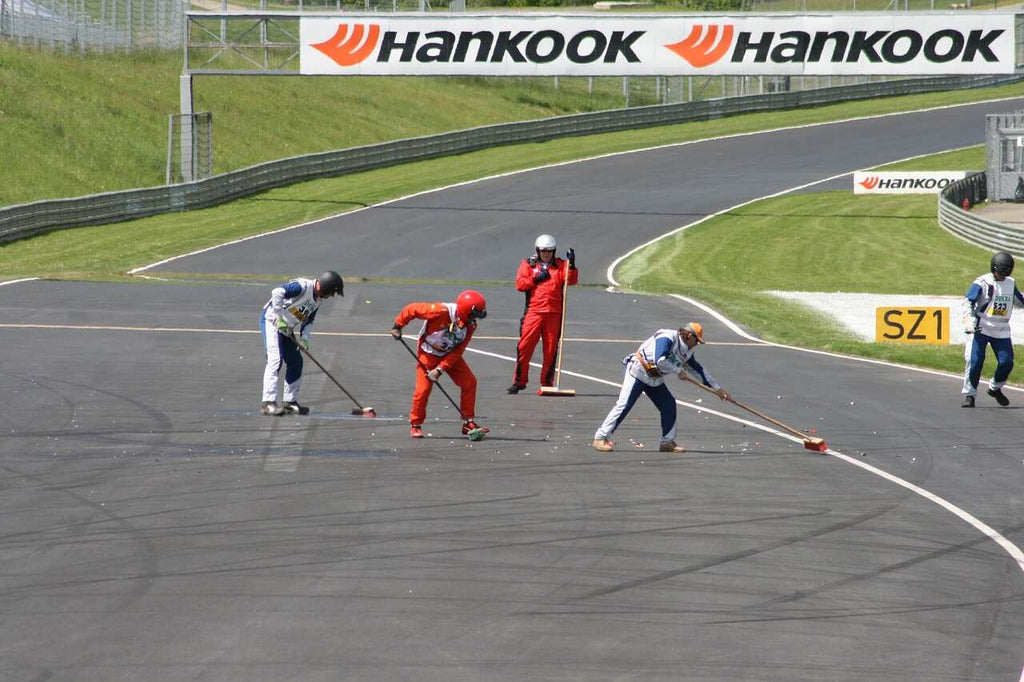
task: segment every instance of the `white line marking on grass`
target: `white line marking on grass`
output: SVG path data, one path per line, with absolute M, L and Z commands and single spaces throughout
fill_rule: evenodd
M 903 111 L 849 118 L 838 120 L 779 127 L 771 129 L 728 134 L 686 141 L 662 144 L 649 147 L 612 152 L 505 172 L 434 188 L 399 197 L 314 220 L 245 237 L 171 257 L 129 270 L 128 274 L 133 275 L 176 260 L 203 253 L 219 248 L 316 224 L 322 222 L 430 194 L 449 190 L 491 180 L 514 176 L 520 174 L 619 156 L 738 138 L 861 121 L 931 112 L 962 107 L 1022 99 L 1016 96 Z M 834 177 L 841 177 L 855 171 L 851 171 Z M 894 160 L 884 165 L 899 162 Z

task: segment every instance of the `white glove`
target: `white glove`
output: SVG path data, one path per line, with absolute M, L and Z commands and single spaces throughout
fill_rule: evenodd
M 962 319 L 963 328 L 963 332 L 968 335 L 974 334 L 977 330 L 977 322 L 975 318 L 969 316 Z

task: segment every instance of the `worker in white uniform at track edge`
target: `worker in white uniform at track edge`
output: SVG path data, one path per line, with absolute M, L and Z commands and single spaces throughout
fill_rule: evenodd
M 665 384 L 665 375 L 675 374 L 682 378 L 688 373 L 715 391 L 722 400 L 729 400 L 729 394 L 695 359 L 694 350 L 697 345 L 704 342 L 702 324 L 691 322 L 677 330 L 661 329 L 644 341 L 636 352 L 624 358 L 622 362 L 626 366 L 623 384 L 617 401 L 594 436 L 593 447 L 599 451 L 606 452 L 614 450 L 614 444 L 609 438 L 629 413 L 642 393 L 646 393 L 660 412 L 662 434 L 659 450 L 663 452 L 683 452 L 684 448 L 675 443 L 677 407 L 673 396 Z
M 297 403 L 303 368 L 303 358 L 296 344 L 301 343 L 304 349 L 308 350 L 311 327 L 323 300 L 337 294 L 343 296 L 343 280 L 336 271 L 326 271 L 316 279 L 296 278 L 272 290 L 270 300 L 265 304 L 260 320 L 260 328 L 266 351 L 266 365 L 264 373 L 261 412 L 265 415 L 277 416 L 288 413 L 295 414 L 308 414 L 309 409 Z M 284 379 L 284 387 L 281 406 L 276 402 L 280 369 L 283 362 L 287 366 Z
M 1024 306 L 1024 298 L 1010 275 L 1014 268 L 1014 260 L 1011 254 L 1004 252 L 996 252 L 991 259 L 990 272 L 975 279 L 961 303 L 964 331 L 968 336 L 964 349 L 965 366 L 961 407 L 975 408 L 975 398 L 985 359 L 986 346 L 991 345 L 998 365 L 988 386 L 987 394 L 992 397 L 1002 406 L 1009 406 L 1009 400 L 1002 391 L 1014 364 L 1014 355 L 1011 337 L 1010 320 L 1015 303 Z

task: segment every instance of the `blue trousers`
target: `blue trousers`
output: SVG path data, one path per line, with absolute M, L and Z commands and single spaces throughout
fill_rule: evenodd
M 985 359 L 986 347 L 991 345 L 997 361 L 997 367 L 989 384 L 989 388 L 995 390 L 1001 388 L 1006 382 L 1014 364 L 1014 352 L 1011 338 L 994 338 L 981 333 L 974 333 L 965 344 L 965 368 L 962 394 L 975 395 L 979 384 Z
M 662 431 L 661 442 L 666 443 L 674 441 L 676 436 L 676 426 L 677 408 L 674 397 L 664 383 L 656 386 L 650 386 L 638 380 L 630 374 L 627 368 L 621 390 L 617 401 L 595 434 L 595 440 L 608 439 L 633 407 L 641 394 L 646 393 L 658 409 L 660 414 Z

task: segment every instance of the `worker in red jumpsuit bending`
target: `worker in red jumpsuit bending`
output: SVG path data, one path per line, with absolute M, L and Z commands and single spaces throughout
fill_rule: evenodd
M 461 427 L 464 435 L 474 431 L 490 432 L 486 427 L 481 427 L 474 422 L 477 379 L 462 356 L 476 329 L 478 320 L 486 317 L 486 300 L 478 291 L 468 290 L 461 293 L 454 303 L 415 302 L 406 305 L 396 318 L 390 334 L 397 340 L 402 339 L 402 329 L 415 318 L 425 321 L 418 335 L 416 353 L 417 357 L 416 380 L 409 416 L 411 438 L 423 438 L 422 425 L 425 418 L 427 402 L 435 382 L 439 379 L 442 372 L 446 372 L 461 390 L 460 410 L 465 421 Z
M 516 289 L 525 293 L 525 308 L 520 327 L 520 339 L 517 346 L 516 363 L 513 383 L 506 392 L 514 395 L 527 387 L 528 382 L 529 364 L 539 339 L 543 339 L 543 359 L 540 381 L 542 386 L 553 386 L 562 315 L 564 309 L 563 292 L 566 274 L 570 285 L 578 284 L 579 273 L 575 265 L 575 254 L 573 249 L 569 249 L 566 255 L 568 271 L 564 261 L 555 256 L 556 241 L 552 235 L 542 234 L 535 241 L 535 254 L 522 261 L 517 271 Z

